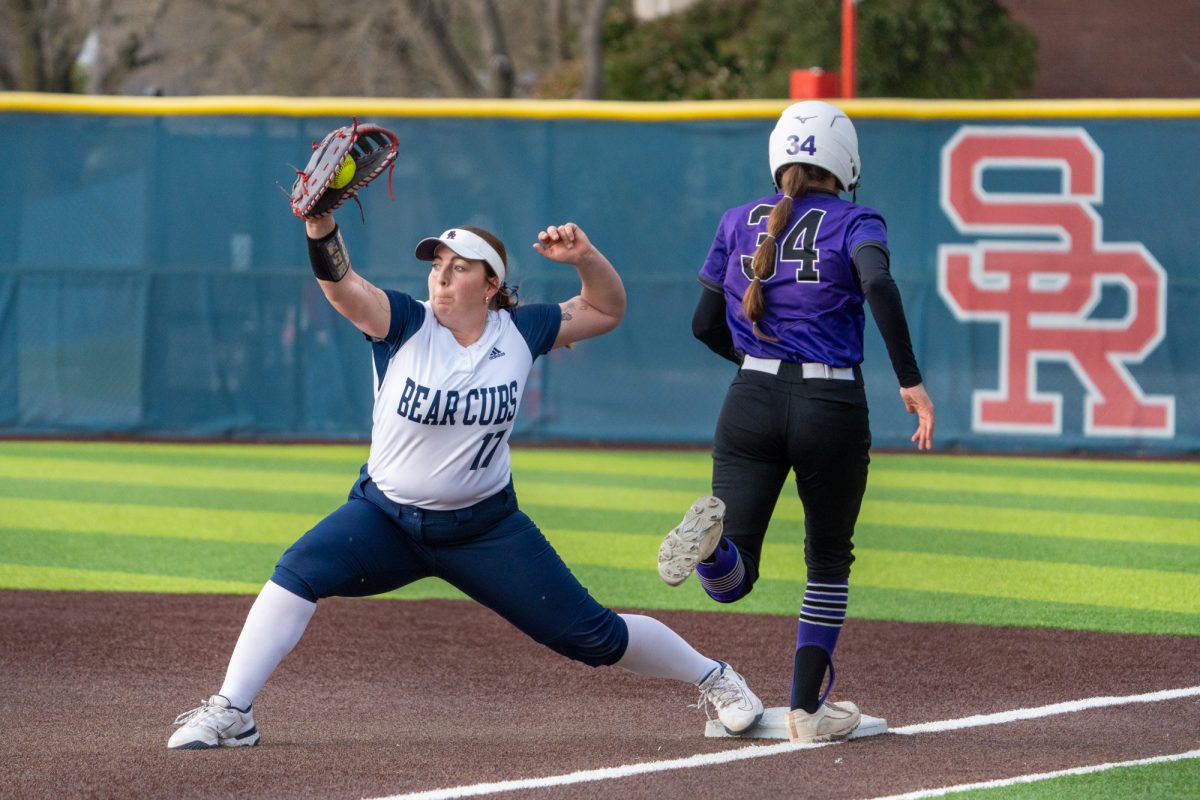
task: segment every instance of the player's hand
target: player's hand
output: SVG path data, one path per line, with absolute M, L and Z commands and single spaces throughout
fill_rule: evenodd
M 553 261 L 577 265 L 594 254 L 595 249 L 584 231 L 571 221 L 560 225 L 552 225 L 537 234 L 539 241 L 532 246 L 539 254 Z
M 900 395 L 906 409 L 910 413 L 916 413 L 918 417 L 918 423 L 917 430 L 910 439 L 917 444 L 919 450 L 931 450 L 934 432 L 934 404 L 921 383 L 911 387 L 900 389 Z

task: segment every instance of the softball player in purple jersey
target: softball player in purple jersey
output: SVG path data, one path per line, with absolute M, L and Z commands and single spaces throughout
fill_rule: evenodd
M 508 264 L 503 243 L 484 229 L 464 225 L 418 243 L 416 258 L 431 262 L 427 302 L 373 286 L 352 269 L 341 235 L 330 216 L 306 221 L 312 267 L 329 302 L 368 337 L 373 357 L 375 398 L 370 454 L 346 501 L 286 550 L 252 607 L 234 649 L 221 690 L 175 720 L 181 726 L 167 742 L 171 750 L 256 745 L 260 739 L 250 704 L 274 670 L 300 639 L 321 597 L 379 595 L 426 577 L 440 577 L 555 652 L 593 666 L 615 665 L 645 676 L 675 679 L 695 684 L 729 733 L 745 733 L 762 717 L 762 705 L 739 674 L 723 662 L 704 657 L 667 626 L 648 616 L 615 613 L 597 602 L 575 578 L 534 523 L 518 507 L 510 469 L 509 439 L 534 359 L 550 350 L 611 331 L 625 315 L 625 290 L 616 270 L 575 223 L 551 226 L 538 234 L 537 252 L 553 261 L 574 265 L 581 279 L 581 294 L 563 303 L 519 306 L 505 282 Z
M 861 373 L 865 299 L 883 336 L 906 409 L 919 417 L 913 440 L 922 451 L 932 447 L 934 411 L 912 351 L 900 295 L 890 274 L 885 222 L 878 212 L 838 196 L 857 187 L 860 171 L 857 136 L 851 121 L 836 107 L 816 100 L 793 104 L 783 112 L 768 141 L 771 173 L 778 191 L 725 212 L 699 277 L 704 288 L 693 319 L 693 334 L 715 352 L 739 364 L 715 428 L 711 497 L 701 497 L 662 542 L 658 569 L 665 583 L 679 585 L 695 570 L 705 591 L 717 602 L 734 602 L 749 594 L 758 576 L 763 539 L 788 471 L 793 471 L 805 514 L 806 589 L 800 612 L 787 728 L 793 741 L 822 741 L 849 736 L 861 719 L 854 703 L 827 701 L 834 679 L 832 657 L 846 612 L 854 528 L 867 482 L 870 441 L 867 404 Z

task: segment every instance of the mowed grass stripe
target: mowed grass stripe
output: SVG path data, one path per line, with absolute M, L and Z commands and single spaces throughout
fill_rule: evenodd
M 1200 636 L 1200 615 L 1076 604 L 1067 599 L 1052 602 L 949 592 L 904 590 L 864 585 L 852 580 L 847 630 L 853 630 L 856 619 L 869 619 L 920 622 L 1033 627 Z M 572 564 L 572 570 L 601 602 L 619 608 L 685 610 L 740 614 L 770 614 L 794 618 L 798 612 L 805 585 L 800 581 L 761 578 L 752 594 L 735 604 L 724 605 L 713 602 L 693 580 L 673 589 L 662 584 L 655 572 L 625 570 L 588 564 Z M 654 598 L 650 605 L 638 598 Z
M 298 536 L 339 504 L 343 495 L 323 494 L 297 503 L 293 492 L 278 502 L 256 503 L 253 494 L 234 495 L 233 509 L 223 505 L 224 499 L 210 498 L 198 506 L 183 505 L 185 495 L 197 496 L 198 489 L 185 489 L 175 499 L 170 492 L 154 496 L 154 502 L 135 502 L 126 494 L 122 502 L 86 501 L 80 494 L 48 499 L 0 497 L 0 517 L 9 525 L 114 532 L 126 525 L 129 532 L 156 535 L 168 529 L 180 537 L 238 539 L 243 536 Z M 1084 515 L 1055 512 L 875 501 L 865 504 L 859 524 L 903 529 L 960 531 L 970 536 L 981 532 L 1200 547 L 1197 522 L 1164 518 Z M 543 508 L 561 511 L 541 525 L 561 525 L 560 519 L 587 519 L 586 528 L 596 527 L 596 522 L 612 521 L 618 531 L 662 535 L 681 515 L 660 509 L 686 509 L 693 498 L 685 493 L 630 489 L 618 490 L 543 484 L 522 492 L 524 507 L 538 519 Z M 798 501 L 785 498 L 778 506 L 773 526 L 793 529 L 799 537 L 804 516 Z M 566 527 L 581 527 L 576 521 Z
M 1173 486 L 1149 488 L 1120 483 L 1064 481 L 1062 486 L 1043 480 L 1022 480 L 1013 485 L 978 476 L 964 476 L 961 480 L 944 473 L 933 473 L 937 478 L 926 481 L 921 476 L 892 471 L 874 474 L 869 481 L 868 498 L 977 505 L 986 507 L 1048 509 L 1086 513 L 1126 514 L 1181 518 L 1190 520 L 1200 518 L 1200 492 L 1192 487 Z M 710 492 L 707 474 L 702 480 L 672 475 L 641 475 L 576 471 L 569 472 L 572 486 L 631 488 L 680 491 L 698 496 Z M 519 494 L 525 484 L 562 482 L 565 474 L 562 470 L 525 468 L 514 472 Z M 794 483 L 790 480 L 783 485 L 782 496 L 795 497 Z M 1077 483 L 1080 488 L 1079 493 L 1071 493 Z
M 179 491 L 179 497 L 156 495 L 151 503 L 88 501 L 80 497 L 45 499 L 0 497 L 0 517 L 10 526 L 110 532 L 126 531 L 143 535 L 159 535 L 168 531 L 181 538 L 204 538 L 234 541 L 267 537 L 274 542 L 303 533 L 340 503 L 340 498 L 320 496 L 293 503 L 294 495 L 259 504 L 252 495 L 239 496 L 236 509 L 206 501 L 196 506 L 174 504 L 199 490 Z M 1200 547 L 1194 522 L 1166 519 L 1094 516 L 1088 517 L 1063 513 L 969 507 L 948 508 L 908 503 L 868 503 L 860 516 L 860 526 L 876 525 L 896 529 L 958 531 L 967 536 L 992 533 L 1039 537 Z M 671 503 L 640 495 L 609 507 L 587 504 L 585 497 L 544 492 L 527 495 L 523 506 L 544 527 L 585 527 L 618 532 L 650 533 L 659 538 L 677 522 L 681 514 L 653 510 L 673 507 L 686 509 L 689 500 L 678 494 Z M 802 535 L 803 514 L 798 502 L 786 500 L 780 503 L 771 530 L 788 531 L 797 538 Z
M 264 491 L 308 491 L 337 485 L 348 491 L 362 463 L 345 462 L 341 469 L 337 462 L 303 465 L 304 469 L 293 469 L 290 464 L 259 459 L 233 460 L 223 464 L 198 463 L 194 460 L 162 461 L 112 460 L 104 458 L 61 457 L 39 457 L 28 455 L 0 454 L 0 479 L 38 479 L 68 483 L 95 481 L 176 487 L 238 488 L 250 484 Z M 555 466 L 514 469 L 518 484 L 528 481 L 554 481 L 569 473 L 579 485 L 654 488 L 684 491 L 696 496 L 709 491 L 708 467 L 691 476 L 661 467 L 639 464 L 637 469 L 595 469 L 584 471 L 565 469 Z
M 1200 573 L 1200 547 L 1158 544 L 1149 546 L 1142 542 L 1123 542 L 1004 533 L 970 532 L 945 530 L 931 526 L 919 529 L 859 524 L 856 530 L 854 541 L 857 547 L 879 548 L 900 552 L 913 552 L 1003 558 L 1024 561 L 1037 561 L 1121 567 L 1136 565 L 1140 568 L 1159 571 Z
M 48 530 L 0 528 L 0 550 L 4 564 L 51 568 L 55 567 L 178 578 L 220 579 L 225 581 L 257 583 L 260 588 L 270 575 L 284 547 L 274 543 L 239 543 L 235 545 L 215 547 L 211 541 L 108 533 L 84 533 Z
M 140 574 L 136 573 L 54 567 L 42 567 L 16 566 L 0 563 L 0 586 L 11 589 L 33 590 L 112 591 L 218 594 L 255 594 L 262 588 L 263 582 L 240 582 L 227 580 Z
M 873 485 L 868 487 L 865 502 L 870 503 L 880 499 L 893 502 L 975 506 L 982 508 L 1000 508 L 1028 510 L 1052 510 L 1058 512 L 1097 515 L 1149 516 L 1193 521 L 1200 517 L 1200 504 L 1188 502 L 1149 502 L 1132 499 L 1089 497 L 1050 494 L 1032 495 L 994 491 L 986 493 L 943 489 L 909 488 L 890 488 Z
M 298 473 L 347 469 L 353 474 L 367 459 L 369 448 L 364 445 L 212 445 L 65 442 L 0 442 L 0 461 L 23 458 L 62 462 L 87 461 L 117 465 L 171 466 L 181 465 L 240 470 L 273 470 Z M 595 475 L 658 477 L 672 476 L 681 480 L 701 480 L 707 486 L 711 473 L 711 460 L 707 451 L 609 451 L 537 448 L 516 444 L 513 450 L 514 469 L 519 474 L 524 469 Z
M 1118 567 L 1021 561 L 1009 559 L 892 551 L 858 546 L 853 575 L 853 585 L 932 592 L 966 593 L 984 596 L 1057 602 L 1069 597 L 1073 604 L 1185 613 L 1197 611 L 1195 598 L 1200 596 L 1200 575 Z M 647 571 L 656 563 L 657 542 L 651 537 L 616 537 L 588 531 L 556 531 L 547 536 L 568 564 L 579 563 Z M 801 581 L 806 573 L 802 544 L 765 544 L 760 573 L 766 579 Z
M 519 478 L 528 471 L 547 471 L 575 476 L 627 476 L 645 478 L 670 478 L 701 482 L 696 488 L 707 490 L 711 480 L 711 457 L 709 451 L 680 451 L 676 452 L 629 450 L 573 450 L 529 448 L 515 442 L 512 451 L 513 472 Z
M 116 534 L 86 534 L 38 530 L 0 529 L 0 587 L 18 589 L 256 594 L 269 578 L 284 547 L 275 544 L 259 545 L 244 543 L 228 547 L 214 547 L 210 541 L 181 541 L 176 538 L 138 537 Z M 380 597 L 403 599 L 445 598 L 462 600 L 466 596 L 439 579 L 428 579 Z M 70 566 L 88 562 L 89 568 Z
M 213 467 L 178 466 L 166 471 L 159 465 L 129 464 L 16 457 L 0 460 L 0 495 L 40 497 L 71 497 L 63 492 L 77 491 L 80 500 L 86 500 L 102 491 L 95 483 L 112 492 L 113 502 L 136 498 L 137 493 L 120 487 L 162 487 L 167 498 L 176 493 L 195 495 L 197 489 L 231 492 L 229 498 L 234 507 L 249 509 L 254 506 L 253 494 L 264 497 L 263 506 L 274 509 L 299 497 L 302 502 L 328 497 L 329 510 L 344 499 L 356 475 L 355 471 L 291 473 L 268 470 L 232 470 Z M 1027 495 L 1001 492 L 977 493 L 958 491 L 950 486 L 932 490 L 918 485 L 892 487 L 896 481 L 876 479 L 868 489 L 868 506 L 876 499 L 904 503 L 919 503 L 1081 513 L 1181 519 L 1188 523 L 1200 518 L 1200 503 L 1171 503 L 1095 497 L 1076 497 L 1048 494 Z M 556 480 L 555 472 L 529 470 L 517 476 L 518 494 L 524 499 L 527 487 L 553 485 L 576 496 L 582 491 L 594 492 L 586 501 L 593 508 L 606 501 L 597 493 L 605 490 L 660 491 L 676 492 L 675 507 L 685 508 L 701 492 L 689 480 L 672 477 L 649 478 L 599 474 L 591 477 L 574 473 L 579 482 L 565 483 Z M 219 499 L 206 497 L 198 503 L 211 508 Z M 784 486 L 783 497 L 792 497 L 791 483 Z M 1200 523 L 1196 523 L 1196 540 L 1200 544 Z M 190 503 L 181 497 L 177 502 L 182 506 Z
M 254 472 L 254 482 L 268 491 L 292 485 L 300 490 L 329 481 L 351 481 L 365 451 L 343 447 L 336 454 L 326 447 L 262 447 L 270 452 L 287 454 L 288 458 L 254 458 L 259 448 L 240 445 L 237 458 L 222 452 L 221 446 L 193 446 L 197 452 L 189 453 L 187 445 L 144 445 L 160 458 L 136 459 L 138 445 L 111 445 L 126 458 L 112 459 L 113 453 L 95 444 L 48 443 L 58 452 L 74 454 L 54 457 L 34 456 L 31 443 L 4 443 L 0 450 L 0 477 L 33 477 L 86 480 L 94 476 L 140 483 L 153 483 L 156 477 L 166 485 L 192 485 L 228 487 L 239 479 L 220 473 Z M 869 485 L 881 489 L 904 488 L 924 492 L 996 494 L 1002 503 L 1016 496 L 1062 500 L 1076 497 L 1103 500 L 1125 499 L 1148 505 L 1145 513 L 1155 514 L 1153 500 L 1181 504 L 1180 514 L 1200 511 L 1200 467 L 1191 471 L 1192 481 L 1177 485 L 1130 486 L 1127 480 L 1083 480 L 1059 476 L 1053 481 L 1030 477 L 1010 478 L 998 484 L 992 477 L 961 469 L 977 462 L 958 457 L 938 461 L 954 469 L 930 470 L 927 455 L 878 459 Z M 514 461 L 518 480 L 543 480 L 567 473 L 586 484 L 675 489 L 700 493 L 707 491 L 709 472 L 707 453 L 679 453 L 666 456 L 621 452 L 535 450 L 515 453 Z M 222 457 L 222 464 L 195 465 L 207 452 Z M 159 468 L 165 463 L 175 464 L 168 479 Z M 1165 466 L 1151 462 L 1142 466 L 1149 470 Z
M 343 468 L 355 470 L 365 462 L 369 451 L 366 445 L 191 444 L 28 441 L 0 442 L 0 462 L 9 457 L 20 457 L 65 460 L 101 461 L 113 464 L 176 465 L 201 465 L 234 469 L 272 469 L 301 472 Z
M 1097 481 L 1125 484 L 1135 483 L 1200 487 L 1200 463 L 1179 461 L 1155 461 L 1051 458 L 1006 456 L 943 455 L 913 452 L 873 453 L 871 468 L 872 475 L 893 471 L 1004 478 Z M 704 449 L 665 453 L 653 450 L 584 450 L 531 448 L 516 442 L 513 451 L 514 469 L 519 476 L 521 468 L 546 469 L 568 472 L 592 472 L 660 475 L 671 470 L 686 470 L 686 475 L 709 479 L 711 475 L 711 453 Z
M 868 586 L 1043 601 L 1060 602 L 1069 599 L 1073 604 L 1185 613 L 1195 612 L 1200 591 L 1200 574 L 1168 573 L 1150 570 L 1055 563 L 1037 563 L 1004 559 L 937 555 L 861 548 L 854 578 Z
M 129 504 L 105 506 L 59 501 L 17 501 L 0 498 L 0 517 L 6 528 L 22 528 L 34 530 L 158 537 L 215 542 L 289 544 L 321 519 L 321 515 L 277 512 L 250 512 L 168 506 L 148 506 Z
M 19 479 L 6 479 L 0 483 L 0 498 L 67 501 L 75 503 L 104 506 L 128 504 L 155 507 L 179 507 L 249 512 L 294 512 L 322 517 L 342 503 L 348 494 L 349 485 L 333 490 L 321 492 L 262 492 L 255 488 L 227 489 L 180 487 L 159 490 L 143 485 L 92 481 L 67 483 Z
M 953 504 L 937 504 L 874 500 L 864 503 L 859 519 L 860 524 L 874 524 L 921 529 L 932 526 L 937 528 L 972 532 L 1020 533 L 1025 535 L 1192 546 L 1200 546 L 1200 523 L 1194 520 L 1144 515 L 1117 515 L 1000 508 Z
M 947 503 L 921 503 L 867 499 L 859 516 L 860 522 L 922 528 L 929 526 L 967 531 L 1015 532 L 1063 537 L 1187 545 L 1200 545 L 1200 520 L 1141 515 L 1046 511 Z M 597 514 L 608 513 L 609 509 L 628 511 L 657 511 L 674 508 L 678 519 L 696 497 L 693 493 L 632 488 L 593 487 L 563 483 L 520 482 L 517 489 L 523 506 L 577 507 L 594 509 Z M 773 519 L 800 525 L 803 520 L 803 508 L 797 499 L 784 495 L 776 508 Z
M 909 472 L 945 472 L 976 475 L 988 475 L 1000 478 L 1041 478 L 1056 481 L 1063 479 L 1115 481 L 1130 483 L 1194 486 L 1200 485 L 1200 463 L 1192 461 L 1155 461 L 1128 459 L 1095 459 L 1011 456 L 941 455 L 934 453 L 877 453 L 872 455 L 871 470 L 900 468 Z
M 367 460 L 367 444 L 220 444 L 79 442 L 49 441 L 0 441 L 0 461 L 8 455 L 46 458 L 57 457 L 107 460 L 113 462 L 156 464 L 185 463 L 234 468 L 257 468 L 306 471 L 357 467 Z M 872 474 L 898 470 L 908 473 L 943 473 L 1004 478 L 1097 481 L 1200 488 L 1200 462 L 1086 459 L 898 452 L 876 453 L 872 457 Z M 710 453 L 704 449 L 673 451 L 652 450 L 543 448 L 516 442 L 513 452 L 514 468 L 519 473 L 522 468 L 602 474 L 660 476 L 674 472 L 676 476 L 709 479 L 711 467 Z
M 906 620 L 954 621 L 981 624 L 1030 625 L 1102 630 L 1140 630 L 1191 635 L 1200 634 L 1200 615 L 1047 600 L 953 591 L 880 587 L 861 575 L 864 565 L 859 562 L 851 594 L 856 617 Z M 232 593 L 255 593 L 270 573 L 278 547 L 235 547 L 217 554 L 209 543 L 193 543 L 198 550 L 171 549 L 172 540 L 140 543 L 130 555 L 135 564 L 122 564 L 117 555 L 96 565 L 105 569 L 78 570 L 36 565 L 0 565 L 0 582 L 13 588 L 84 589 L 123 591 L 216 591 Z M 804 585 L 792 575 L 780 579 L 769 569 L 748 599 L 734 607 L 716 607 L 692 582 L 676 589 L 665 588 L 652 570 L 595 564 L 587 548 L 609 549 L 610 542 L 596 543 L 591 532 L 570 532 L 553 538 L 578 576 L 606 603 L 635 608 L 676 608 L 793 615 Z M 462 596 L 438 581 L 422 581 L 386 596 L 405 598 Z M 119 536 L 95 536 L 92 549 L 130 552 Z M 789 554 L 768 546 L 767 558 L 784 569 L 800 558 L 796 547 Z M 198 575 L 180 574 L 181 564 L 193 560 L 206 566 Z M 1004 577 L 989 565 L 982 580 Z M 156 556 L 167 564 L 155 573 L 149 568 Z M 223 577 L 207 589 L 204 574 Z M 64 543 L 46 540 L 56 549 Z M 865 550 L 867 558 L 874 559 L 876 554 Z M 640 548 L 650 553 L 649 541 Z M 583 551 L 571 542 L 583 542 Z
M 906 454 L 877 456 L 859 528 L 853 604 L 861 616 L 1200 634 L 1200 618 L 1190 597 L 1199 596 L 1200 525 L 1189 513 L 1195 499 L 1176 488 L 1200 473 L 1190 465 L 1125 462 L 1063 462 L 1098 467 L 1081 472 L 1057 463 L 1047 471 L 1044 488 L 1030 484 L 1024 467 L 1011 483 L 978 476 L 1043 461 L 1036 459 L 977 459 Z M 35 449 L 17 455 L 31 462 L 91 463 L 86 480 L 64 479 L 60 471 L 29 478 L 21 469 L 4 469 L 6 449 L 0 444 L 0 509 L 0 584 L 29 588 L 79 588 L 78 570 L 94 574 L 85 588 L 156 591 L 155 580 L 224 580 L 234 586 L 212 590 L 255 594 L 283 549 L 343 500 L 366 453 L 366 448 L 221 446 L 165 445 L 119 445 L 119 458 L 101 458 L 109 444 L 66 444 L 47 460 Z M 708 489 L 708 453 L 532 450 L 528 463 L 518 448 L 513 463 L 522 504 L 598 598 L 628 607 L 668 607 L 680 597 L 694 595 L 697 609 L 720 612 L 763 611 L 792 616 L 803 587 L 802 510 L 789 480 L 768 536 L 763 577 L 751 597 L 733 607 L 715 606 L 695 586 L 672 590 L 658 581 L 653 562 L 660 539 L 697 495 Z M 1127 476 L 1144 466 L 1165 479 L 1149 504 L 1121 486 Z M 439 581 L 421 581 L 388 597 L 461 596 Z M 1058 478 L 1079 481 L 1109 485 L 1079 497 L 1056 488 Z M 185 470 L 177 485 L 156 485 L 153 474 Z M 128 467 L 137 481 L 125 483 L 119 471 Z M 298 455 L 303 448 L 319 453 L 312 462 Z M 966 490 L 951 483 L 962 472 Z M 125 575 L 144 576 L 132 588 Z M 134 457 L 148 446 L 152 459 Z M 219 464 L 234 464 L 221 479 Z
M 851 604 L 853 618 L 921 622 L 1038 627 L 1193 636 L 1200 634 L 1198 615 L 1115 609 L 1098 614 L 1095 607 L 978 596 L 885 589 L 857 586 L 852 587 Z M 724 613 L 761 613 L 793 617 L 804 587 L 796 581 L 761 580 L 752 595 L 734 606 L 717 606 L 692 582 L 673 589 L 663 586 L 654 573 L 584 565 L 573 568 L 576 574 L 601 602 L 617 608 L 716 611 Z M 33 590 L 128 591 L 256 595 L 263 581 L 238 581 L 50 567 L 13 566 L 0 563 L 0 587 Z M 462 594 L 438 579 L 427 579 L 379 597 L 390 599 L 463 598 Z M 654 603 L 643 601 L 653 595 Z
M 1087 480 L 1060 476 L 1051 482 L 1042 477 L 1008 477 L 998 481 L 995 476 L 974 474 L 969 472 L 933 471 L 909 471 L 902 469 L 873 470 L 868 481 L 869 485 L 879 488 L 972 493 L 978 495 L 994 493 L 1004 496 L 1097 499 L 1111 499 L 1128 500 L 1152 504 L 1156 501 L 1190 505 L 1194 514 L 1200 517 L 1200 475 L 1196 484 L 1131 484 L 1118 480 Z
M 0 492 L 12 493 L 3 486 L 9 482 L 39 480 L 49 485 L 76 486 L 92 483 L 103 483 L 110 486 L 123 483 L 133 486 L 160 486 L 166 489 L 197 487 L 216 489 L 239 489 L 250 487 L 263 492 L 307 492 L 335 489 L 345 496 L 359 473 L 360 463 L 344 469 L 288 471 L 242 463 L 232 466 L 197 465 L 180 463 L 165 469 L 163 464 L 64 458 L 41 458 L 11 456 L 0 459 Z M 708 481 L 670 475 L 650 476 L 631 474 L 573 472 L 571 477 L 578 485 L 591 487 L 646 488 L 682 491 L 695 497 L 708 491 Z M 526 482 L 552 482 L 562 479 L 563 472 L 551 469 L 527 469 L 516 473 L 518 488 Z
M 216 489 L 238 489 L 250 486 L 261 492 L 299 492 L 326 491 L 338 485 L 347 492 L 357 472 L 337 470 L 314 472 L 283 472 L 278 470 L 201 466 L 177 464 L 165 470 L 162 465 L 70 459 L 40 459 L 21 457 L 0 458 L 0 479 L 37 479 L 71 484 L 92 481 L 164 488 L 183 487 L 198 487 Z
M 962 593 L 904 590 L 872 586 L 851 587 L 849 615 L 856 618 L 933 623 L 948 622 L 971 625 L 988 625 L 1165 634 L 1188 636 L 1200 636 L 1200 616 L 1193 614 L 1077 604 L 1065 597 L 1057 601 L 1030 600 Z
M 887 549 L 867 534 L 859 539 L 855 584 L 868 580 L 881 563 L 890 571 L 898 561 L 917 561 L 905 583 L 884 585 L 924 590 L 959 592 L 970 586 L 988 587 L 981 593 L 994 595 L 993 587 L 1005 587 L 1001 596 L 1041 599 L 1073 596 L 1077 586 L 1091 587 L 1095 596 L 1077 598 L 1077 602 L 1174 611 L 1192 609 L 1187 592 L 1200 590 L 1200 577 L 1193 573 L 1125 568 L 1129 552 L 1114 553 L 1105 564 L 1046 563 L 1000 557 L 983 557 L 964 546 L 955 553 Z M 257 525 L 251 533 L 222 526 L 208 530 L 177 524 L 188 521 L 174 508 L 167 516 L 147 515 L 132 525 L 128 516 L 122 522 L 85 515 L 92 527 L 86 531 L 59 529 L 27 519 L 25 528 L 0 528 L 0 552 L 4 561 L 44 565 L 69 565 L 74 562 L 170 574 L 193 562 L 204 570 L 219 569 L 221 564 L 246 565 L 258 560 L 263 570 L 272 565 L 284 548 L 302 533 L 302 526 L 290 528 L 285 524 L 300 521 L 288 518 L 270 534 Z M 546 528 L 547 535 L 570 565 L 582 563 L 652 572 L 660 538 L 657 534 L 644 535 Z M 763 577 L 795 580 L 804 575 L 803 545 L 781 541 L 770 537 L 764 549 Z M 213 548 L 213 541 L 228 543 L 231 547 Z

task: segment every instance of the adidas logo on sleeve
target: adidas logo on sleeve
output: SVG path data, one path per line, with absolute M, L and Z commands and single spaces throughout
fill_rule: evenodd
M 502 357 L 506 354 L 497 347 L 493 346 L 488 356 L 489 361 L 498 358 Z

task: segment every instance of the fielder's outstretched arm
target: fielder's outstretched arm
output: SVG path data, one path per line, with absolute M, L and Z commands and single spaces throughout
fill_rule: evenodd
M 390 323 L 390 306 L 386 294 L 353 270 L 348 253 L 332 214 L 318 218 L 305 220 L 310 259 L 314 273 L 326 297 L 333 307 L 365 334 L 376 339 L 382 339 L 387 335 Z

